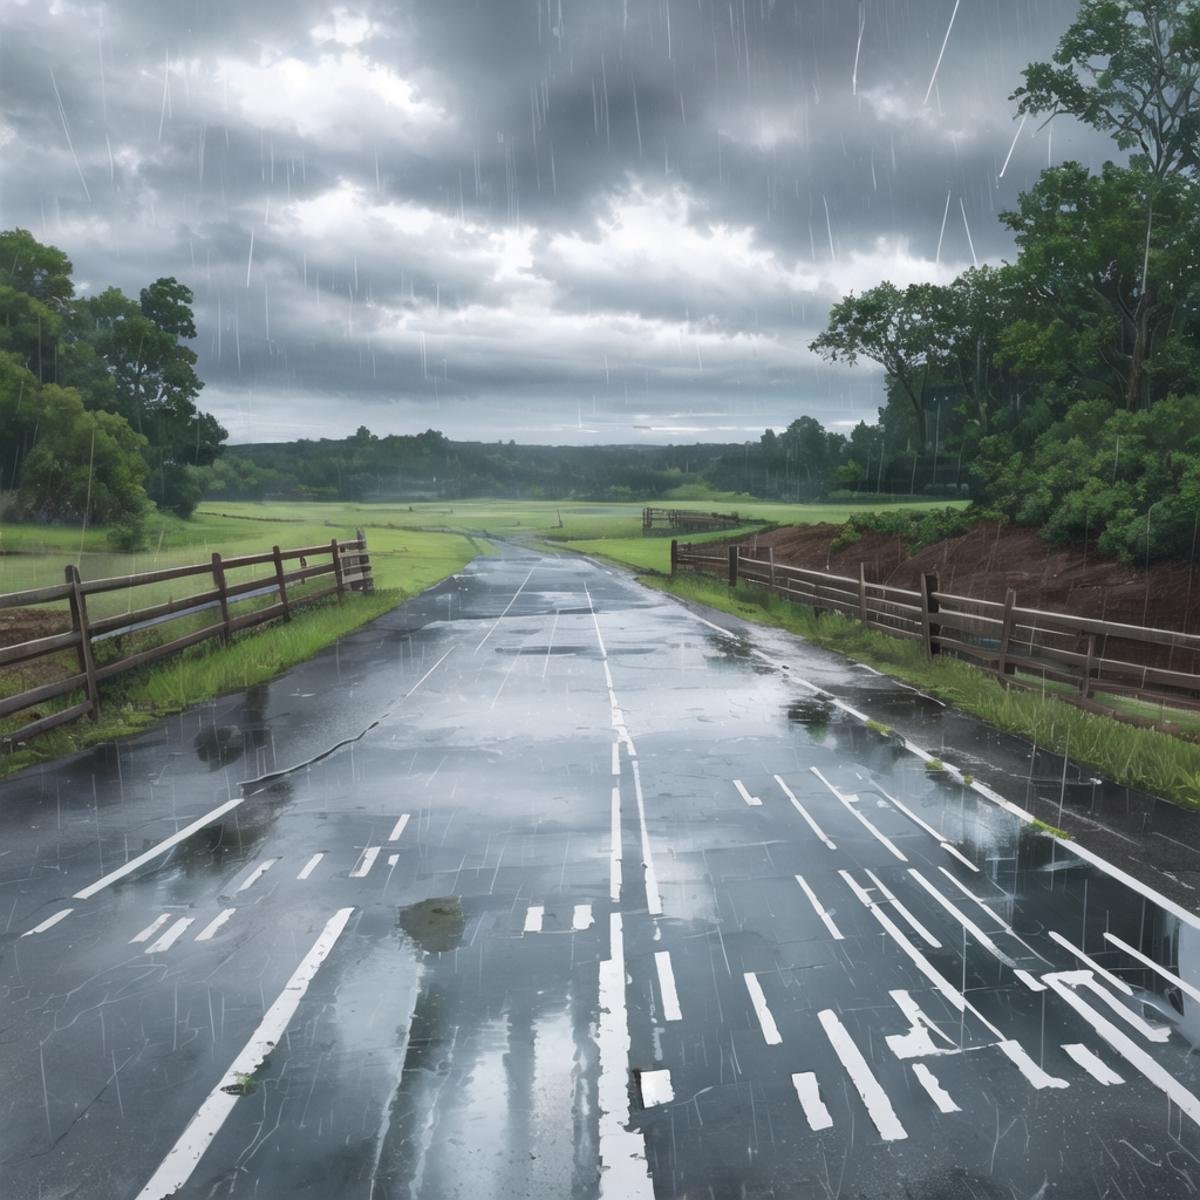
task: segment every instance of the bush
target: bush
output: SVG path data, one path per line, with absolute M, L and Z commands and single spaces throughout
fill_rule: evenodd
M 132 553 L 145 549 L 148 543 L 148 533 L 147 524 L 148 510 L 144 509 L 130 514 L 108 529 L 106 536 L 106 540 L 111 549 L 121 552 Z
M 910 553 L 947 538 L 964 535 L 981 516 L 975 509 L 944 508 L 915 512 L 908 510 L 885 510 L 852 514 L 831 545 L 831 551 L 840 551 L 859 541 L 862 535 L 869 532 L 898 538 Z

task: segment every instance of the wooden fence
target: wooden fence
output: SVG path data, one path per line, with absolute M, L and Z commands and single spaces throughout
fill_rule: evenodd
M 688 546 L 672 542 L 671 569 L 691 569 L 720 574 L 733 586 L 740 580 L 754 583 L 797 603 L 843 614 L 889 634 L 918 641 L 929 656 L 948 653 L 961 657 L 998 676 L 1006 685 L 1037 686 L 1028 676 L 1065 685 L 1063 697 L 1093 709 L 1105 708 L 1091 699 L 1095 693 L 1130 697 L 1150 704 L 1200 710 L 1200 635 L 1021 607 L 1010 588 L 1003 603 L 941 592 L 936 574 L 924 575 L 920 591 L 867 582 L 862 563 L 856 578 L 775 563 L 771 548 Z
M 99 716 L 99 684 L 115 676 L 219 635 L 227 645 L 234 632 L 277 618 L 288 620 L 294 607 L 336 595 L 340 601 L 348 590 L 372 591 L 373 582 L 366 540 L 360 529 L 355 539 L 285 550 L 275 545 L 268 553 L 227 558 L 213 552 L 210 562 L 102 579 L 82 580 L 75 564 L 66 565 L 64 584 L 0 595 L 0 609 L 66 602 L 70 612 L 70 630 L 0 648 L 0 668 L 12 667 L 56 653 L 73 652 L 77 670 L 67 676 L 0 699 L 0 719 L 78 691 L 84 696 L 79 702 L 30 722 L 0 737 L 0 748 L 9 749 L 26 738 L 85 715 Z M 193 594 L 104 617 L 89 617 L 88 598 L 97 594 L 141 587 L 189 577 L 203 577 L 212 586 Z M 217 621 L 148 648 L 98 664 L 95 643 L 208 611 L 216 613 Z M 227 571 L 268 565 L 273 569 L 259 577 L 228 584 Z M 235 615 L 235 606 L 257 598 L 274 595 L 274 603 Z M 329 585 L 289 597 L 289 587 L 328 577 Z M 310 565 L 310 559 L 328 559 Z M 291 570 L 284 564 L 299 562 Z
M 685 532 L 705 532 L 732 529 L 748 522 L 737 514 L 706 513 L 692 510 L 647 507 L 643 509 L 642 522 L 643 534 L 659 529 L 667 529 Z

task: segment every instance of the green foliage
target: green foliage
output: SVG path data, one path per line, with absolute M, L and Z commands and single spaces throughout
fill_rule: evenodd
M 959 507 L 941 507 L 920 511 L 893 509 L 852 513 L 841 531 L 831 544 L 831 550 L 838 551 L 858 542 L 865 532 L 898 537 L 902 541 L 910 553 L 945 539 L 965 534 L 979 518 L 976 511 Z

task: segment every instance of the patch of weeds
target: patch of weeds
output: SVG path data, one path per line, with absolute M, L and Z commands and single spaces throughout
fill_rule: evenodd
M 969 774 L 964 774 L 962 777 L 962 781 L 963 785 L 969 787 L 973 785 L 974 781 L 974 777 Z
M 1045 833 L 1064 840 L 1071 840 L 1071 835 L 1066 831 L 1034 817 L 1031 822 L 1032 826 L 1040 832 Z
M 870 731 L 882 737 L 889 738 L 893 735 L 893 731 L 891 727 L 875 720 L 869 719 L 866 723 L 866 728 Z
M 925 771 L 931 775 L 946 774 L 946 765 L 939 759 L 933 758 L 925 762 L 924 767 Z
M 238 1072 L 233 1083 L 224 1086 L 220 1089 L 229 1095 L 243 1096 L 252 1094 L 257 1088 L 257 1084 L 251 1075 Z

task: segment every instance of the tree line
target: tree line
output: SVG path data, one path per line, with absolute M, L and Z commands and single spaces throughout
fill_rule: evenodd
M 186 518 L 202 495 L 201 469 L 214 461 L 227 435 L 224 429 L 195 403 L 203 385 L 195 370 L 196 355 L 185 343 L 196 336 L 189 289 L 173 277 L 159 278 L 142 289 L 136 301 L 113 286 L 93 295 L 76 296 L 70 259 L 58 248 L 40 243 L 27 229 L 0 232 L 0 491 L 14 494 L 11 515 L 29 519 L 111 525 L 115 544 L 134 549 L 142 540 L 145 520 L 155 505 Z

